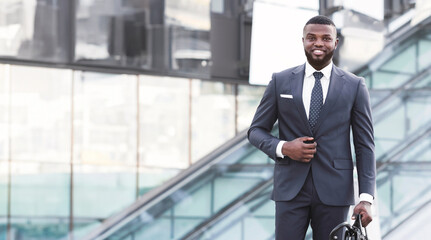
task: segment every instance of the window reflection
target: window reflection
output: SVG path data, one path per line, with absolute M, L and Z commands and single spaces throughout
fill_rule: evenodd
M 211 12 L 216 13 L 220 13 L 220 14 L 224 12 L 224 0 L 212 0 L 211 3 Z
M 8 122 L 9 116 L 9 101 L 10 103 L 9 96 L 9 69 L 10 69 L 9 65 L 0 65 L 0 161 L 8 161 L 8 146 L 9 126 Z
M 64 31 L 67 27 L 66 22 L 68 1 L 40 0 L 2 0 L 0 3 L 0 38 L 0 55 L 9 56 L 25 59 L 41 60 L 58 61 L 62 62 L 66 61 L 66 51 L 68 44 L 68 36 Z
M 171 47 L 170 58 L 170 68 L 176 70 L 187 72 L 195 72 L 209 74 L 209 63 L 211 56 L 209 39 L 210 21 L 210 0 L 166 0 L 166 19 L 167 27 L 169 27 L 169 38 Z
M 75 72 L 74 85 L 74 140 L 73 144 L 74 152 L 73 156 L 74 170 L 74 199 L 73 199 L 75 231 L 86 232 L 97 225 L 98 219 L 103 219 L 132 203 L 135 199 L 137 186 L 136 185 L 137 127 L 137 97 L 136 92 L 137 76 L 98 73 L 90 72 Z
M 56 236 L 60 238 L 67 236 L 68 232 L 69 217 L 70 189 L 70 166 L 67 164 L 50 164 L 42 163 L 12 162 L 11 197 L 11 231 L 15 236 L 19 236 L 23 239 L 46 239 L 46 236 Z M 38 235 L 36 229 L 44 234 Z
M 141 167 L 139 170 L 139 195 L 143 195 L 143 194 L 167 181 L 173 177 L 180 172 L 180 169 L 170 168 L 159 168 L 145 167 Z
M 235 135 L 235 104 L 234 85 L 217 82 L 194 80 L 192 92 L 193 93 L 192 108 L 192 118 L 191 123 L 193 132 L 192 135 L 192 160 L 197 161 L 205 155 L 231 138 Z
M 106 1 L 88 0 L 78 2 L 76 17 L 76 32 L 75 61 L 105 65 L 116 65 L 166 71 L 174 70 L 188 73 L 192 72 L 197 73 L 209 74 L 210 47 L 209 39 L 210 20 L 209 16 L 210 0 L 180 0 L 152 1 L 148 0 L 136 1 L 110 0 Z
M 238 120 L 237 118 L 238 131 L 244 130 L 250 127 L 254 114 L 261 99 L 265 90 L 265 87 L 260 86 L 238 85 L 238 97 L 237 95 L 238 102 Z
M 12 66 L 10 70 L 11 84 L 11 147 L 11 157 L 13 160 L 39 162 L 70 162 L 70 130 L 71 122 L 70 118 L 71 110 L 71 70 L 50 69 Z
M 8 175 L 9 163 L 5 161 L 0 161 L 0 240 L 1 238 L 1 226 L 6 223 L 7 210 L 8 192 Z
M 118 65 L 140 67 L 149 67 L 149 40 L 148 33 L 150 0 L 140 1 L 132 1 L 110 0 L 105 1 L 89 0 L 78 2 L 76 17 L 76 35 L 75 58 L 78 61 L 85 60 L 107 65 Z
M 74 165 L 74 217 L 78 219 L 86 218 L 95 220 L 106 218 L 134 202 L 136 194 L 136 168 L 122 165 L 101 166 L 84 164 Z
M 177 168 L 184 168 L 188 167 L 189 153 L 188 149 L 189 143 L 189 80 L 187 79 L 147 76 L 140 76 L 139 104 L 140 110 L 140 157 L 141 165 L 156 167 Z
M 81 72 L 75 73 L 74 90 L 74 163 L 79 163 L 108 165 L 113 164 L 135 165 L 136 161 L 136 133 L 137 129 L 136 114 L 136 88 L 137 80 L 135 76 Z
M 33 163 L 14 161 L 12 164 L 12 186 L 13 190 L 11 193 L 11 211 L 12 217 L 19 216 L 25 216 L 29 217 L 38 216 L 68 216 L 69 212 L 69 205 L 64 203 L 69 202 L 69 180 L 70 168 L 68 164 Z

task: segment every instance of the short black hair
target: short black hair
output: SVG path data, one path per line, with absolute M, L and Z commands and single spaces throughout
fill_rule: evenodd
M 333 21 L 329 18 L 325 16 L 321 15 L 318 15 L 308 20 L 308 22 L 304 25 L 306 26 L 310 24 L 316 24 L 331 25 L 335 27 L 335 25 Z

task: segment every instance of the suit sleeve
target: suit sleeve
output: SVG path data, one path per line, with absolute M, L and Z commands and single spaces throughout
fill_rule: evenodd
M 280 141 L 279 139 L 270 134 L 274 124 L 277 120 L 278 114 L 277 100 L 276 89 L 276 85 L 275 74 L 273 74 L 272 79 L 269 83 L 264 94 L 260 103 L 257 109 L 251 125 L 248 131 L 248 138 L 251 144 L 258 148 L 268 155 L 271 158 L 275 160 L 277 158 L 276 153 L 276 149 L 277 145 Z
M 358 87 L 355 102 L 353 107 L 351 119 L 352 119 L 352 127 L 353 137 L 356 159 L 356 163 L 358 175 L 359 189 L 359 193 L 367 193 L 373 196 L 375 192 L 376 170 L 376 165 L 374 151 L 374 139 L 372 119 L 369 94 L 363 78 L 361 78 Z

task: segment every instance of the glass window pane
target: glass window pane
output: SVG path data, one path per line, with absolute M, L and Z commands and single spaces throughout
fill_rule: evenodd
M 259 86 L 239 85 L 238 88 L 238 114 L 237 112 L 238 118 L 238 132 L 249 128 L 253 118 L 258 105 L 262 97 L 266 87 Z
M 136 199 L 136 168 L 122 165 L 95 165 L 79 164 L 74 166 L 74 195 L 73 202 L 74 216 L 73 220 L 74 224 L 74 238 L 78 240 L 80 236 L 84 236 L 100 225 L 101 221 L 118 212 L 133 203 Z
M 2 239 L 1 236 L 1 227 L 3 223 L 6 224 L 7 209 L 8 203 L 8 179 L 9 163 L 5 161 L 0 161 L 0 239 Z M 5 220 L 4 221 L 4 222 L 1 221 Z
M 422 94 L 415 92 L 409 93 L 412 95 L 406 100 L 408 100 L 406 105 L 407 111 L 408 125 L 408 129 L 407 133 L 410 134 L 416 132 L 420 129 L 423 131 L 430 128 L 431 112 L 431 91 L 426 94 L 424 90 Z M 423 117 L 417 117 L 421 115 Z
M 196 80 L 193 80 L 192 89 L 193 96 L 192 105 L 192 160 L 196 161 L 200 159 L 205 155 L 231 138 L 235 136 L 235 104 L 234 85 L 221 83 L 222 82 L 212 82 Z
M 187 28 L 205 30 L 210 30 L 210 0 L 165 0 L 166 4 L 166 10 L 165 17 L 168 24 L 172 24 L 176 25 L 178 24 Z
M 169 68 L 175 70 L 188 73 L 193 72 L 209 74 L 209 62 L 211 57 L 209 31 L 210 29 L 210 0 L 166 0 L 166 5 L 165 18 L 170 48 L 169 49 Z
M 74 199 L 74 231 L 76 240 L 98 225 L 100 220 L 105 218 L 120 210 L 134 201 L 136 197 L 136 186 L 137 136 L 137 76 L 95 73 L 91 72 L 75 72 L 74 87 Z
M 11 239 L 29 239 L 36 240 L 67 239 L 69 226 L 68 219 L 60 218 L 53 219 L 39 218 L 35 219 L 21 218 L 11 218 L 11 231 L 14 237 Z M 26 224 L 23 223 L 25 220 Z
M 70 113 L 71 115 L 71 71 L 67 70 L 29 67 L 11 66 L 10 73 L 12 94 L 11 105 L 11 119 L 12 123 L 11 130 L 11 156 L 13 160 L 40 162 L 70 162 L 71 126 Z
M 402 161 L 405 162 L 409 161 L 420 162 L 431 162 L 431 147 L 430 149 L 431 143 L 431 139 L 427 138 L 423 139 L 417 143 L 413 144 L 413 146 L 409 147 L 407 151 L 405 152 L 400 156 L 398 161 Z
M 246 226 L 244 230 L 244 235 L 245 235 L 244 239 L 271 239 L 274 235 L 275 229 L 274 227 L 275 223 L 273 219 L 266 217 L 258 218 L 260 217 L 250 217 L 244 219 L 244 225 Z
M 187 73 L 191 72 L 209 74 L 210 48 L 209 40 L 210 18 L 210 0 L 174 1 L 170 0 L 162 1 L 120 1 L 110 0 L 106 1 L 89 0 L 85 1 L 78 1 L 75 23 L 76 27 L 75 61 L 101 65 L 130 66 L 148 69 L 181 71 Z
M 69 38 L 67 28 L 67 15 L 69 1 L 35 0 L 1 0 L 0 5 L 0 33 L 0 55 L 16 57 L 21 59 L 44 60 L 60 62 L 65 62 L 67 58 L 67 51 L 69 42 Z
M 123 208 L 134 202 L 136 195 L 136 169 L 132 167 L 117 165 L 106 166 L 81 164 L 74 166 L 74 217 L 74 221 L 78 221 L 81 219 L 93 219 L 94 221 L 105 218 L 119 211 Z
M 431 75 L 427 75 L 429 76 L 426 76 L 420 80 L 415 83 L 412 87 L 413 88 L 430 88 L 431 86 Z
M 68 233 L 70 202 L 70 164 L 33 163 L 13 161 L 12 165 L 11 208 L 11 217 L 12 231 L 16 236 L 20 236 L 24 239 L 58 239 L 66 237 Z
M 88 163 L 106 165 L 115 164 L 136 166 L 137 142 L 137 94 L 136 92 L 137 80 L 136 76 L 82 72 L 76 72 L 74 84 L 74 164 L 81 164 Z
M 6 220 L 5 218 L 1 218 L 0 221 L 0 239 L 4 240 L 8 239 L 6 238 L 7 230 L 7 225 Z
M 405 109 L 404 105 L 400 105 L 397 109 L 395 109 L 391 112 L 384 118 L 375 124 L 374 129 L 375 141 L 376 149 L 376 159 L 382 156 L 394 147 L 398 143 L 404 139 L 406 135 L 406 127 L 405 129 L 406 124 Z M 398 131 L 394 131 L 395 128 Z
M 0 64 L 0 161 L 7 161 L 9 153 L 8 154 L 9 148 L 9 108 L 10 104 L 9 85 L 9 75 L 10 65 L 4 65 Z
M 144 167 L 139 169 L 139 195 L 143 195 L 144 194 L 150 190 L 158 186 L 159 186 L 179 173 L 181 169 L 165 168 L 156 168 Z
M 100 222 L 93 219 L 74 218 L 73 221 L 74 223 L 73 228 L 74 226 L 73 233 L 73 239 L 76 240 L 80 240 L 82 239 L 101 224 Z
M 224 0 L 212 0 L 211 3 L 211 11 L 215 13 L 223 13 L 224 11 Z
M 209 38 L 209 31 L 205 31 L 185 28 L 181 26 L 169 26 L 169 37 L 171 46 L 170 51 L 170 69 L 186 73 L 194 72 L 209 75 L 209 63 L 211 56 Z
M 36 216 L 45 216 L 49 215 L 66 217 L 69 213 L 70 169 L 70 165 L 66 164 L 34 163 L 29 163 L 16 161 L 12 161 L 12 179 L 11 212 L 12 216 L 16 215 L 29 217 Z
M 189 116 L 190 80 L 186 79 L 163 77 L 145 76 L 141 76 L 139 89 L 140 127 L 140 160 L 141 165 L 146 166 L 169 168 L 184 168 L 188 167 L 189 161 Z
M 406 74 L 402 74 L 386 72 L 377 71 L 373 73 L 372 89 L 383 89 L 394 88 L 398 87 L 404 83 L 409 79 L 411 78 L 411 76 Z
M 85 1 L 77 1 L 77 7 L 75 25 L 76 23 L 76 33 L 75 60 L 106 65 L 115 65 L 130 66 L 148 68 L 150 63 L 150 35 L 151 31 L 150 24 L 150 16 L 149 5 L 155 5 L 146 1 L 123 1 L 109 0 L 105 1 L 91 0 Z M 157 15 L 157 10 L 151 13 Z M 156 1 L 161 3 L 164 1 Z
M 161 218 L 156 220 L 150 224 L 148 224 L 136 230 L 134 234 L 132 239 L 161 239 L 159 240 L 166 239 L 172 239 L 172 235 L 170 230 L 167 229 L 171 229 L 172 225 L 171 219 L 167 218 Z
M 431 65 L 431 58 L 429 57 L 431 54 L 431 40 L 420 40 L 419 43 L 419 69 L 422 70 L 426 68 Z
M 412 44 L 412 45 L 408 47 L 404 50 L 392 58 L 390 58 L 390 60 L 380 67 L 381 70 L 392 71 L 398 73 L 415 73 L 416 71 L 416 61 L 417 63 L 416 54 L 416 44 Z M 377 79 L 379 78 L 375 78 L 373 79 Z
M 214 206 L 212 206 L 213 203 L 211 197 L 212 197 L 213 186 L 211 184 L 207 184 L 193 192 L 190 192 L 186 200 L 181 201 L 174 206 L 175 219 L 188 218 L 201 218 L 203 219 L 211 217 L 211 213 L 212 215 Z M 227 193 L 223 192 L 219 192 L 213 193 L 213 194 L 218 195 L 218 194 L 223 195 Z

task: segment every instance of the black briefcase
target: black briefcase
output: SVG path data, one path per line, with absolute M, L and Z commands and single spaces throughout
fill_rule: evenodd
M 342 235 L 342 239 L 340 240 L 369 240 L 367 236 L 366 228 L 364 228 L 365 234 L 362 231 L 361 216 L 362 215 L 358 214 L 355 221 L 353 225 L 351 225 L 346 222 L 344 222 L 336 226 L 331 232 L 329 236 L 329 240 L 339 240 L 337 236 L 336 235 L 339 230 L 344 231 Z

